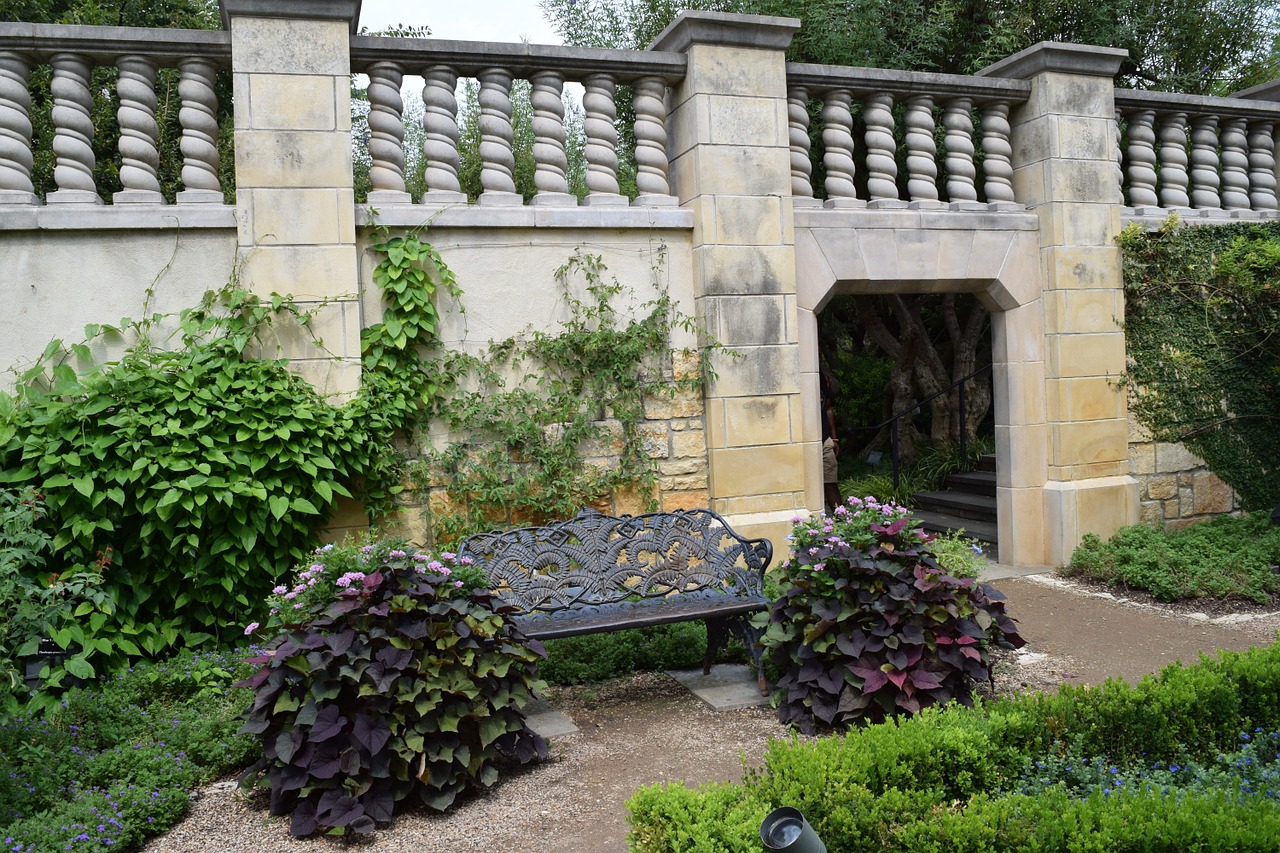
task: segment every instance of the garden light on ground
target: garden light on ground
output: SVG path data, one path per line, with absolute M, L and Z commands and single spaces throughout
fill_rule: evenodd
M 761 824 L 760 831 L 761 839 L 767 849 L 787 851 L 791 853 L 827 853 L 827 848 L 799 810 L 792 807 L 781 807 L 770 813 Z

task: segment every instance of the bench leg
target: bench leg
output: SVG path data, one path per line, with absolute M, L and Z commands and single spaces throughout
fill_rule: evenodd
M 752 625 L 749 617 L 739 617 L 731 619 L 730 628 L 746 648 L 751 656 L 756 672 L 758 687 L 762 696 L 769 696 L 769 690 L 764 671 L 762 649 L 760 643 L 763 634 L 763 630 Z
M 704 620 L 707 632 L 707 647 L 703 665 L 703 674 L 710 674 L 710 669 L 715 659 L 716 654 L 723 645 L 727 637 L 726 620 L 722 618 L 709 618 Z

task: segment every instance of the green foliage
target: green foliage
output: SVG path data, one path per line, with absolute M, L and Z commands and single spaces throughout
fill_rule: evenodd
M 1209 227 L 1180 227 L 1175 216 L 1151 234 L 1131 226 L 1118 238 L 1123 251 L 1126 296 L 1125 329 L 1129 360 L 1130 410 L 1160 441 L 1182 442 L 1238 493 L 1246 509 L 1268 509 L 1280 501 L 1280 223 L 1243 224 Z
M 6 849 L 61 850 L 73 845 L 75 850 L 98 851 L 127 848 L 174 825 L 185 812 L 190 790 L 244 764 L 255 751 L 252 740 L 235 734 L 243 709 L 243 696 L 229 692 L 230 684 L 250 672 L 238 653 L 195 654 L 186 652 L 157 663 L 142 663 L 127 672 L 66 693 L 43 717 L 11 717 L 0 722 L 0 837 L 7 838 Z
M 780 598 L 773 603 L 762 643 L 783 672 L 774 689 L 781 720 L 810 732 L 816 723 L 839 726 L 901 713 L 916 713 L 933 703 L 970 702 L 970 681 L 990 678 L 988 645 L 993 639 L 1023 645 L 995 590 L 948 575 L 928 550 L 925 537 L 901 506 L 880 504 L 873 499 L 850 498 L 849 506 L 838 507 L 834 516 L 797 520 L 793 533 L 793 554 L 779 569 Z
M 1065 574 L 1081 576 L 1127 588 L 1144 590 L 1163 601 L 1206 597 L 1246 599 L 1260 604 L 1275 601 L 1280 595 L 1280 530 L 1260 514 L 1241 518 L 1226 516 L 1171 532 L 1142 525 L 1121 528 L 1105 543 L 1091 533 L 1076 550 Z
M 702 386 L 702 371 L 693 368 L 667 373 L 672 330 L 697 331 L 694 321 L 679 311 L 669 294 L 655 282 L 656 296 L 640 304 L 615 305 L 625 291 L 616 278 L 608 278 L 601 257 L 577 252 L 556 273 L 569 315 L 558 331 L 530 330 L 527 335 L 493 343 L 481 354 L 449 353 L 438 358 L 436 386 L 444 390 L 435 400 L 434 414 L 458 438 L 436 448 L 427 447 L 412 473 L 420 487 L 444 486 L 448 500 L 432 517 L 437 542 L 452 542 L 511 517 L 532 520 L 571 517 L 583 506 L 615 489 L 632 486 L 651 498 L 656 480 L 655 466 L 645 447 L 642 425 L 646 399 L 693 392 Z M 614 461 L 607 467 L 584 464 L 583 455 L 610 456 Z M 692 361 L 698 354 L 684 349 L 678 354 Z M 589 455 L 583 452 L 589 444 L 602 449 Z
M 592 683 L 641 671 L 691 668 L 701 665 L 706 645 L 706 630 L 703 622 L 684 622 L 638 629 L 549 640 L 544 643 L 548 659 L 539 665 L 539 675 L 549 683 L 560 685 Z
M 642 787 L 628 803 L 633 851 L 759 850 L 758 825 L 771 809 L 782 803 L 800 808 L 830 849 L 845 851 L 992 850 L 1073 850 L 1266 849 L 1280 826 L 1280 809 L 1271 793 L 1279 705 L 1280 649 L 1279 645 L 1205 659 L 1195 666 L 1174 665 L 1132 687 L 1117 680 L 1098 687 L 1066 687 L 1054 695 L 1033 694 L 970 709 L 953 705 L 803 743 L 794 740 L 770 742 L 762 769 L 747 771 L 740 785 L 712 784 L 694 791 L 680 785 Z
M 929 544 L 929 549 L 936 560 L 948 574 L 954 577 L 976 579 L 989 564 L 984 555 L 984 550 L 980 542 L 966 536 L 964 530 L 960 529 L 935 536 Z
M 480 586 L 483 578 L 452 559 L 369 545 L 365 569 L 334 579 L 337 600 L 303 599 L 301 611 L 283 610 L 286 631 L 268 644 L 264 654 L 252 660 L 262 668 L 239 686 L 251 687 L 255 697 L 242 732 L 258 737 L 264 757 L 245 773 L 270 786 L 273 814 L 293 813 L 291 833 L 365 833 L 390 820 L 396 805 L 410 797 L 440 811 L 448 808 L 462 791 L 492 785 L 499 774 L 494 762 L 501 756 L 523 764 L 546 755 L 546 743 L 526 726 L 522 709 L 538 685 L 534 672 L 542 647 L 522 637 L 504 616 L 502 605 Z
M 923 448 L 911 463 L 902 465 L 897 486 L 893 485 L 891 461 L 886 452 L 875 466 L 857 464 L 853 474 L 840 481 L 841 495 L 872 495 L 881 501 L 911 505 L 913 493 L 942 489 L 949 474 L 976 470 L 981 456 L 994 452 L 991 438 L 982 437 L 967 443 L 966 454 L 961 454 L 957 445 L 944 444 Z
M 347 412 L 331 407 L 280 361 L 243 357 L 284 301 L 264 302 L 231 286 L 181 315 L 181 350 L 164 350 L 151 340 L 160 317 L 115 328 L 89 328 L 88 335 L 132 333 L 137 341 L 120 360 L 77 375 L 53 343 L 42 362 L 22 376 L 18 400 L 0 424 L 0 483 L 41 490 L 48 512 L 41 525 L 53 538 L 52 570 L 72 574 L 97 563 L 102 572 L 102 589 L 113 604 L 50 632 L 59 645 L 115 662 L 211 641 L 232 642 L 235 630 L 283 569 L 303 557 L 316 525 L 356 476 L 370 468 L 370 432 Z M 88 347 L 77 343 L 66 354 L 88 362 Z

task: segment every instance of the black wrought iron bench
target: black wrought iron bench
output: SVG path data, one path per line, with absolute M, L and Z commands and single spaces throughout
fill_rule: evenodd
M 763 576 L 772 556 L 772 545 L 767 539 L 747 539 L 734 532 L 719 515 L 707 509 L 695 509 L 617 518 L 586 509 L 570 521 L 470 536 L 460 545 L 459 556 L 470 556 L 485 570 L 497 595 L 520 612 L 514 620 L 526 636 L 542 640 L 694 620 L 706 622 L 708 640 L 703 672 L 707 672 L 730 631 L 740 639 L 751 654 L 762 694 L 766 690 L 759 639 L 762 632 L 750 624 L 750 615 L 768 607 L 769 599 L 763 594 Z

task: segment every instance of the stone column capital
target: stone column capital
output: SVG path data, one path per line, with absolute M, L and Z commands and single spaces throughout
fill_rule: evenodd
M 801 23 L 799 19 L 704 11 L 684 11 L 654 39 L 647 49 L 655 51 L 684 52 L 693 44 L 712 44 L 717 46 L 750 48 L 786 51 Z
M 1027 79 L 1042 73 L 1053 72 L 1086 76 L 1113 78 L 1119 70 L 1121 64 L 1129 53 L 1124 49 L 1045 41 L 1038 43 L 977 72 L 976 76 L 1018 79 Z
M 361 0 L 218 0 L 223 28 L 229 32 L 231 17 L 294 18 L 312 20 L 340 20 L 349 21 L 352 34 L 357 32 Z

